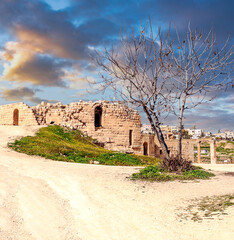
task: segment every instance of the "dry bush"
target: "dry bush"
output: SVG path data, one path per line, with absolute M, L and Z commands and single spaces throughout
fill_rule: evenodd
M 173 156 L 168 159 L 164 159 L 162 164 L 161 167 L 169 172 L 174 172 L 179 173 L 187 171 L 190 171 L 195 169 L 193 165 L 192 167 L 192 161 L 188 161 L 182 158 L 181 158 L 177 155 L 178 156 Z

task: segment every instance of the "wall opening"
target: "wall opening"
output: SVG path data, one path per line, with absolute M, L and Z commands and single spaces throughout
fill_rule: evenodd
M 156 157 L 158 154 L 158 148 L 156 144 L 154 146 L 154 156 Z
M 14 125 L 18 126 L 19 124 L 19 110 L 17 109 L 15 109 L 13 113 L 13 125 Z
M 148 155 L 148 144 L 149 143 L 145 142 L 143 144 L 143 153 L 144 155 Z
M 133 130 L 129 130 L 129 146 L 132 146 L 133 134 Z
M 95 111 L 95 124 L 94 122 L 95 127 L 101 127 L 102 125 L 102 108 L 99 106 L 97 106 L 94 111 Z

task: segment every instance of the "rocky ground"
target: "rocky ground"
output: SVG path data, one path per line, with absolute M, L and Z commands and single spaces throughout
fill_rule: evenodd
M 81 164 L 51 161 L 38 157 L 29 156 L 15 152 L 7 148 L 7 142 L 21 136 L 32 135 L 39 127 L 30 127 L 0 126 L 0 240 L 7 240 L 102 240 L 150 240 L 154 239 L 179 240 L 194 240 L 221 239 L 230 240 L 234 238 L 233 224 L 234 218 L 234 209 L 230 206 L 226 211 L 227 215 L 199 221 L 188 220 L 178 217 L 190 203 L 192 199 L 208 196 L 229 194 L 234 193 L 234 178 L 232 174 L 224 174 L 228 171 L 234 172 L 234 165 L 205 166 L 215 170 L 216 176 L 210 180 L 203 180 L 188 182 L 171 182 L 163 183 L 135 182 L 127 178 L 134 172 L 139 170 L 135 167 L 119 167 Z

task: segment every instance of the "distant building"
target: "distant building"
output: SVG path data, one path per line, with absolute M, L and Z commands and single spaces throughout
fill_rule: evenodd
M 204 136 L 204 130 L 202 129 L 187 129 L 189 135 L 192 136 L 192 139 L 197 139 Z
M 205 133 L 205 137 L 211 137 L 212 135 L 212 133 L 210 132 L 205 132 L 204 135 Z
M 178 127 L 176 126 L 169 126 L 171 131 L 172 132 L 173 132 L 177 133 L 178 131 Z
M 154 134 L 154 130 L 153 132 L 151 125 L 143 124 L 141 127 L 141 132 L 144 134 Z
M 229 130 L 225 130 L 224 133 L 226 134 L 226 138 L 231 139 L 233 139 L 234 137 L 234 132 Z
M 226 131 L 215 134 L 213 135 L 217 138 L 228 139 L 234 139 L 234 132 L 230 130 L 224 130 Z
M 162 131 L 172 132 L 177 133 L 178 131 L 178 127 L 176 126 L 162 125 L 161 126 Z
M 162 125 L 160 126 L 162 131 L 166 132 L 170 132 L 171 130 L 170 126 L 168 125 Z

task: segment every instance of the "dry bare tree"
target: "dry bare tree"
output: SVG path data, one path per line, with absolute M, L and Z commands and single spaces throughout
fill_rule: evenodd
M 176 30 L 171 28 L 164 34 L 158 29 L 155 35 L 150 23 L 148 32 L 146 27 L 136 34 L 132 31 L 131 35 L 125 32 L 121 36 L 121 44 L 111 48 L 104 47 L 104 51 L 97 51 L 94 59 L 101 70 L 101 79 L 95 82 L 100 90 L 105 91 L 108 87 L 112 90 L 117 98 L 125 102 L 142 108 L 148 119 L 158 139 L 166 159 L 169 159 L 169 151 L 161 130 L 161 121 L 168 115 L 174 113 L 178 118 L 178 155 L 180 160 L 182 155 L 182 129 L 185 110 L 194 108 L 200 104 L 213 99 L 218 91 L 227 86 L 233 82 L 230 75 L 230 70 L 233 62 L 232 58 L 233 52 L 232 46 L 228 48 L 228 41 L 219 49 L 212 31 L 206 34 L 191 30 L 190 25 L 188 25 L 188 31 L 184 34 L 185 38 L 181 38 Z
M 169 159 L 169 152 L 162 132 L 160 126 L 161 122 L 159 118 L 163 115 L 170 113 L 172 105 L 171 100 L 172 88 L 167 84 L 168 78 L 173 76 L 173 73 L 168 72 L 168 68 L 164 65 L 169 65 L 172 60 L 169 55 L 165 54 L 164 46 L 166 42 L 167 35 L 163 35 L 159 28 L 155 36 L 150 25 L 148 32 L 146 28 L 140 30 L 139 34 L 135 35 L 133 31 L 129 36 L 125 31 L 121 36 L 121 44 L 118 45 L 109 49 L 105 47 L 103 51 L 97 51 L 94 59 L 99 67 L 101 68 L 101 79 L 96 82 L 98 89 L 104 91 L 109 88 L 113 91 L 117 99 L 121 99 L 125 103 L 133 105 L 142 109 L 146 115 L 160 143 L 165 158 Z
M 220 91 L 233 86 L 233 77 L 232 73 L 233 63 L 233 45 L 231 45 L 227 39 L 223 44 L 217 43 L 213 30 L 211 30 L 207 33 L 203 33 L 194 29 L 192 31 L 189 23 L 187 32 L 183 34 L 179 34 L 175 27 L 174 36 L 170 35 L 167 39 L 166 48 L 172 59 L 172 66 L 170 67 L 170 71 L 174 72 L 174 77 L 170 80 L 173 87 L 173 95 L 175 104 L 173 110 L 178 118 L 178 146 L 177 151 L 180 158 L 182 157 L 182 129 L 185 110 L 193 109 L 203 103 L 211 101 L 217 96 Z

